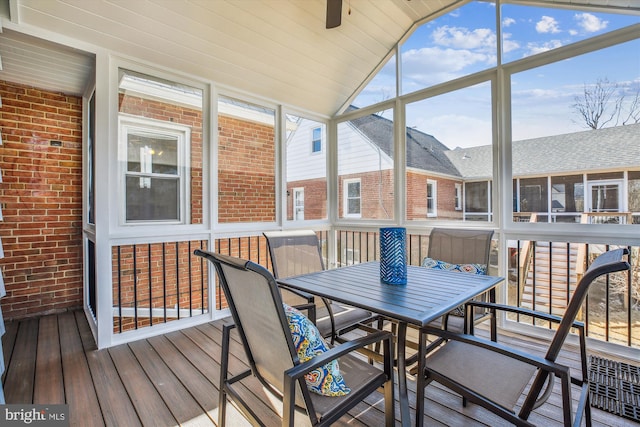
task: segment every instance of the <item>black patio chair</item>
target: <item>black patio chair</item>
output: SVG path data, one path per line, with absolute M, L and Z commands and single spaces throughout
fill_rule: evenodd
M 325 269 L 318 238 L 315 232 L 311 230 L 298 230 L 294 231 L 276 231 L 263 233 L 267 241 L 273 269 L 273 273 L 276 278 L 284 278 L 302 274 L 320 271 Z M 292 305 L 315 302 L 315 319 L 311 316 L 323 337 L 330 338 L 332 343 L 342 335 L 358 327 L 362 324 L 369 324 L 380 320 L 379 316 L 369 311 L 339 303 L 325 298 L 315 298 L 311 295 L 287 288 L 281 288 L 283 292 L 283 299 Z
M 327 426 L 334 422 L 380 387 L 384 387 L 385 426 L 394 426 L 394 396 L 392 336 L 389 332 L 378 331 L 329 349 L 304 363 L 300 362 L 283 306 L 281 295 L 275 280 L 271 273 L 261 266 L 249 261 L 197 249 L 194 254 L 210 261 L 215 267 L 235 324 L 223 326 L 221 368 L 219 395 L 219 427 L 225 425 L 227 399 L 232 399 L 253 425 L 263 425 L 250 402 L 243 397 L 247 395 L 241 384 L 242 380 L 253 374 L 267 390 L 282 401 L 282 426 L 299 425 L 302 416 L 314 426 Z M 318 394 L 310 391 L 305 380 L 305 373 L 338 359 L 340 371 L 350 392 L 343 396 L 332 397 Z M 237 328 L 250 368 L 230 377 L 228 371 L 230 348 L 230 333 L 233 328 Z M 383 368 L 372 365 L 352 353 L 359 349 L 382 341 L 384 359 Z
M 484 269 L 483 275 L 488 273 L 491 246 L 494 230 L 455 229 L 445 228 L 433 228 L 429 237 L 428 258 L 459 266 L 464 265 L 474 265 Z M 465 320 L 463 310 L 455 310 L 443 317 L 444 327 L 455 332 L 465 332 Z M 489 318 L 492 313 L 484 308 L 477 307 L 473 313 L 473 323 L 477 324 Z M 492 290 L 478 297 L 482 301 L 492 301 Z M 491 319 L 491 330 L 495 337 L 495 315 Z M 440 321 L 436 321 L 435 326 Z
M 491 247 L 491 242 L 494 232 L 493 230 L 458 229 L 442 228 L 433 228 L 429 236 L 429 243 L 427 256 L 423 261 L 423 265 L 427 266 L 431 264 L 430 260 L 446 263 L 457 267 L 474 266 L 474 272 L 478 274 L 487 274 Z M 461 333 L 467 331 L 467 321 L 462 308 L 458 308 L 430 323 L 429 327 L 445 328 L 451 331 Z M 473 312 L 473 323 L 477 324 L 491 318 L 491 337 L 495 340 L 496 330 L 495 312 L 482 308 L 475 308 Z M 414 331 L 407 340 L 407 347 L 413 350 L 418 350 L 418 341 L 417 334 L 426 332 L 415 326 L 409 326 Z M 491 290 L 475 298 L 482 301 L 495 301 L 495 291 Z M 439 345 L 441 340 L 433 339 L 427 347 L 427 352 Z M 417 360 L 419 353 L 415 353 L 407 359 L 407 364 L 412 366 Z M 410 370 L 411 374 L 417 374 L 417 366 L 413 366 Z M 464 270 L 459 274 L 465 274 Z
M 574 320 L 582 306 L 589 288 L 595 279 L 605 274 L 627 270 L 631 267 L 622 258 L 628 253 L 628 249 L 617 249 L 603 253 L 595 259 L 579 282 L 567 307 L 564 316 L 560 317 L 527 309 L 480 301 L 470 302 L 464 307 L 468 312 L 475 307 L 503 311 L 545 320 L 558 325 L 554 336 L 544 357 L 536 356 L 502 344 L 467 334 L 459 334 L 436 327 L 425 327 L 426 332 L 443 338 L 441 346 L 427 355 L 423 372 L 425 384 L 435 381 L 462 395 L 464 399 L 480 405 L 515 425 L 532 426 L 528 419 L 532 411 L 544 403 L 551 396 L 554 378 L 560 378 L 564 426 L 580 426 L 583 414 L 587 426 L 591 425 L 588 373 L 584 324 Z M 581 377 L 571 376 L 569 367 L 556 362 L 558 355 L 572 327 L 576 330 L 579 338 L 581 365 Z M 573 421 L 571 389 L 572 385 L 580 387 L 580 394 L 575 419 Z M 516 405 L 528 383 L 532 383 L 520 408 L 516 413 Z

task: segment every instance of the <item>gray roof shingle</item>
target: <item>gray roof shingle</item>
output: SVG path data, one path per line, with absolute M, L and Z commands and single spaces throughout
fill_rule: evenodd
M 640 168 L 640 123 L 622 126 L 516 141 L 512 145 L 513 155 L 512 160 L 514 177 L 562 174 L 573 172 L 617 170 L 633 168 Z M 433 136 L 412 128 L 407 128 L 406 133 L 408 167 L 416 168 L 465 179 L 492 179 L 492 149 L 490 145 L 450 150 Z M 393 122 L 381 116 L 375 115 L 369 115 L 350 121 L 363 135 L 391 156 L 393 147 Z
M 448 148 L 434 137 L 412 128 L 407 128 L 406 131 L 408 167 L 411 167 L 453 176 L 460 176 L 458 171 L 451 161 L 446 155 Z M 372 142 L 382 149 L 387 155 L 392 156 L 393 144 L 393 122 L 381 116 L 375 115 L 368 115 L 363 117 L 351 120 L 351 124 L 355 127 Z
M 513 142 L 512 149 L 513 176 L 521 176 L 565 174 L 572 172 L 618 170 L 633 168 L 640 168 L 640 123 L 622 126 L 544 137 Z M 465 178 L 491 178 L 491 145 L 446 151 L 447 156 Z

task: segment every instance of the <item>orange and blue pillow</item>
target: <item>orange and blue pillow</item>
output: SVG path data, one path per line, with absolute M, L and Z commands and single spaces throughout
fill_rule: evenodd
M 326 352 L 329 348 L 316 327 L 306 316 L 296 309 L 285 304 L 283 304 L 284 309 L 298 357 L 301 362 L 305 362 L 320 354 Z M 339 369 L 338 360 L 334 360 L 306 374 L 305 379 L 309 390 L 318 394 L 328 396 L 344 396 L 350 392 Z
M 482 264 L 454 264 L 434 259 L 427 257 L 423 258 L 422 266 L 424 267 L 442 270 L 455 271 L 468 273 L 482 275 L 486 274 L 486 266 Z

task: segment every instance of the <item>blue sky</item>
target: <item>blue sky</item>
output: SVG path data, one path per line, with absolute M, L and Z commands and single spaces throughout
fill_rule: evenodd
M 571 106 L 575 103 L 575 97 L 583 94 L 585 86 L 590 87 L 600 78 L 616 84 L 616 93 L 626 92 L 627 102 L 640 87 L 640 40 L 631 42 L 517 74 L 512 77 L 513 121 L 513 136 L 515 140 L 586 130 Z M 489 3 L 474 2 L 422 26 L 402 46 L 403 93 L 407 93 L 490 68 L 497 64 L 495 6 Z M 640 16 L 596 13 L 592 11 L 584 11 L 504 5 L 502 11 L 503 51 L 503 64 L 567 45 L 640 22 Z M 408 107 L 406 124 L 433 135 L 449 147 L 482 145 L 490 143 L 490 89 L 488 85 L 479 86 Z M 384 68 L 354 103 L 362 106 L 381 101 L 393 95 L 393 65 Z

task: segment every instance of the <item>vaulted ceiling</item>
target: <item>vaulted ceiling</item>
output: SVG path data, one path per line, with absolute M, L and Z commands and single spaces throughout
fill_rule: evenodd
M 466 2 L 461 0 L 343 0 L 342 26 L 332 29 L 325 29 L 326 0 L 0 0 L 0 15 L 3 31 L 0 36 L 1 79 L 79 95 L 92 77 L 95 54 L 102 51 L 203 79 L 270 100 L 329 116 L 334 115 L 389 56 L 396 43 L 412 31 L 415 25 Z M 547 5 L 579 4 L 589 7 L 600 6 L 640 12 L 640 0 L 536 0 L 519 2 Z

